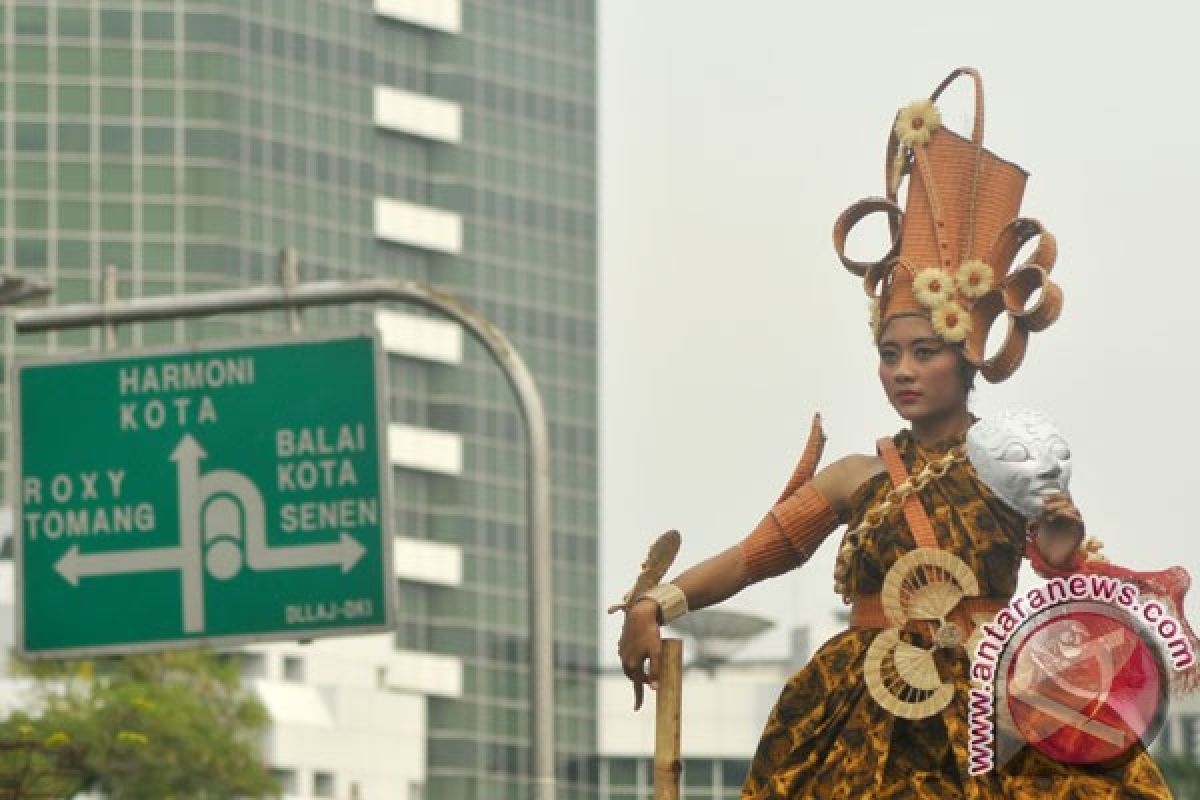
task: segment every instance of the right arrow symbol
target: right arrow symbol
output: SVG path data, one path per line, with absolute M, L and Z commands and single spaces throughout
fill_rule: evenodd
M 342 532 L 338 541 L 321 544 L 283 546 L 262 548 L 251 562 L 251 568 L 258 570 L 271 570 L 325 566 L 340 566 L 343 573 L 350 572 L 365 553 L 365 549 L 350 533 Z

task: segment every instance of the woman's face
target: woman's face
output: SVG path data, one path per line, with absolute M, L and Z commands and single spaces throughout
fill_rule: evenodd
M 887 323 L 878 345 L 880 379 L 889 401 L 902 418 L 911 421 L 940 417 L 965 408 L 967 391 L 960 366 L 958 352 L 935 334 L 929 321 L 921 316 L 901 316 Z

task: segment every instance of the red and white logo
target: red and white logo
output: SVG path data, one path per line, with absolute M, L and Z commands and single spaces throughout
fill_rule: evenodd
M 1157 735 L 1165 717 L 1169 687 L 1168 672 L 1159 647 L 1128 612 L 1107 604 L 1095 602 L 1074 602 L 1037 617 L 1017 631 L 1001 660 L 997 685 L 997 722 L 1052 759 L 1073 764 L 1109 764 L 1129 754 L 1138 743 L 1148 743 Z

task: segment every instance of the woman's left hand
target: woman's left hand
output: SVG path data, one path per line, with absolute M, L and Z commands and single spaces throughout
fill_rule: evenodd
M 1047 533 L 1056 538 L 1068 536 L 1075 538 L 1082 537 L 1085 533 L 1085 526 L 1080 512 L 1069 495 L 1065 493 L 1053 493 L 1045 496 L 1043 502 L 1043 512 L 1037 519 L 1037 524 L 1043 532 Z
M 1067 493 L 1057 493 L 1044 496 L 1043 511 L 1033 522 L 1031 527 L 1035 543 L 1045 560 L 1056 567 L 1061 567 L 1069 563 L 1075 556 L 1086 530 L 1081 513 Z

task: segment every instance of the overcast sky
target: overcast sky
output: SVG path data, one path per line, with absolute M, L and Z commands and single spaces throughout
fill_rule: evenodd
M 837 214 L 860 197 L 882 194 L 885 137 L 896 108 L 927 94 L 955 65 L 974 64 L 986 80 L 988 148 L 1032 172 L 1021 211 L 1042 221 L 1059 239 L 1056 279 L 1066 296 L 1059 323 L 1032 338 L 1024 367 L 1001 386 L 980 382 L 971 405 L 980 416 L 1015 406 L 1039 408 L 1054 417 L 1074 449 L 1073 496 L 1112 559 L 1142 569 L 1184 564 L 1200 582 L 1200 525 L 1190 503 L 1197 497 L 1200 277 L 1195 233 L 1200 227 L 1200 12 L 1186 3 L 806 3 L 793 0 L 601 0 L 600 13 L 602 376 L 602 586 L 604 603 L 615 602 L 633 579 L 649 541 L 669 527 L 683 532 L 682 565 L 690 565 L 740 540 L 765 513 L 800 455 L 813 411 L 822 411 L 829 440 L 823 464 L 850 452 L 872 452 L 875 439 L 904 427 L 879 388 L 861 284 L 836 261 L 830 231 Z M 783 655 L 786 627 L 807 622 L 826 623 L 840 603 L 831 590 L 837 533 L 803 569 L 750 588 L 724 607 L 769 615 L 781 627 L 746 650 L 749 655 Z M 943 105 L 944 120 L 961 132 L 969 126 L 966 82 Z M 620 617 L 609 617 L 601 657 L 613 667 Z M 884 250 L 867 236 L 857 242 L 860 255 Z M 1188 600 L 1189 616 L 1200 621 L 1199 587 Z

